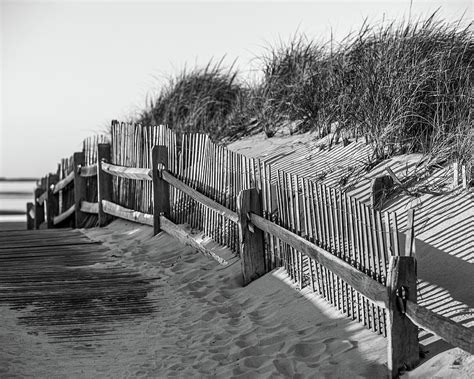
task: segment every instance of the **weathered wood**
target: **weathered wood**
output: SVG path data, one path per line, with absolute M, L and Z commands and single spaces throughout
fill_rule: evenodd
M 53 192 L 54 186 L 58 180 L 58 174 L 48 174 L 47 185 L 46 216 L 47 228 L 49 229 L 54 227 L 54 217 L 58 211 L 58 200 Z
M 391 257 L 390 259 L 388 275 L 389 305 L 387 312 L 388 320 L 387 335 L 388 339 L 387 354 L 389 374 L 393 377 L 398 377 L 401 370 L 410 369 L 414 367 L 419 361 L 419 352 L 418 329 L 406 315 L 406 303 L 404 299 L 410 300 L 415 304 L 417 300 L 416 275 L 416 260 L 412 257 Z
M 203 245 L 200 241 L 196 239 L 180 226 L 175 224 L 165 217 L 160 215 L 160 225 L 162 230 L 171 236 L 175 238 L 186 245 L 190 246 L 204 254 L 210 256 L 221 264 L 225 265 L 229 263 L 210 249 Z
M 299 236 L 253 213 L 250 213 L 250 220 L 256 227 L 274 235 L 297 250 L 312 258 L 338 276 L 377 305 L 383 308 L 387 308 L 388 304 L 388 297 L 387 288 L 352 266 L 346 262 Z
M 151 173 L 151 169 L 147 168 L 142 168 L 128 167 L 110 164 L 103 161 L 101 166 L 103 171 L 107 172 L 108 174 L 123 178 L 131 179 L 136 180 L 143 180 L 150 181 L 152 180 Z
M 437 335 L 454 346 L 459 347 L 469 353 L 474 355 L 474 330 L 456 322 L 451 320 L 413 302 L 408 300 L 406 306 L 407 317 L 416 325 Z
M 27 230 L 32 230 L 34 227 L 34 206 L 32 202 L 27 202 L 26 207 L 26 224 Z
M 73 156 L 73 164 L 74 184 L 75 215 L 75 228 L 82 228 L 84 225 L 87 217 L 85 213 L 81 211 L 81 203 L 86 200 L 86 191 L 87 185 L 85 177 L 82 177 L 80 173 L 85 162 L 85 156 L 84 152 L 75 152 Z
M 415 222 L 414 224 L 415 216 L 415 212 L 414 208 L 412 208 L 408 210 L 407 215 L 407 227 L 406 231 L 405 250 L 405 256 L 411 256 L 415 257 L 416 250 L 415 249 L 415 243 L 414 230 Z
M 80 171 L 80 176 L 85 178 L 86 177 L 92 177 L 97 176 L 97 164 L 93 165 L 87 166 L 81 166 Z
M 98 216 L 99 226 L 104 226 L 110 222 L 112 218 L 103 209 L 103 200 L 112 201 L 112 176 L 106 173 L 102 168 L 102 162 L 106 162 L 110 161 L 110 144 L 98 144 L 97 150 L 98 154 L 98 168 L 97 173 L 98 191 L 98 195 L 99 211 Z
M 73 204 L 69 209 L 57 216 L 54 216 L 53 219 L 53 224 L 56 225 L 60 224 L 62 222 L 75 213 L 75 204 Z
M 43 206 L 44 202 L 47 200 L 48 196 L 48 189 L 44 190 L 45 189 L 40 189 L 40 190 L 36 199 L 39 205 Z
M 168 167 L 168 148 L 165 146 L 154 146 L 152 150 L 152 169 L 153 191 L 153 217 L 154 235 L 158 234 L 161 230 L 160 223 L 160 216 L 170 217 L 170 190 L 169 185 L 164 176 Z
M 373 179 L 371 185 L 371 204 L 374 209 L 382 209 L 384 202 L 388 196 L 389 191 L 393 187 L 394 183 L 392 176 L 388 175 L 382 175 L 384 176 L 379 176 Z
M 262 228 L 250 230 L 249 216 L 250 212 L 255 215 L 261 217 L 262 211 L 262 206 L 260 196 L 256 188 L 241 191 L 238 196 L 237 207 L 239 235 L 241 262 L 243 277 L 243 286 L 248 284 L 266 273 L 265 268 L 265 261 L 264 242 Z
M 80 211 L 85 213 L 94 214 L 98 214 L 99 212 L 99 205 L 96 201 L 96 203 L 86 202 L 88 201 L 82 201 L 80 205 Z
M 215 212 L 236 223 L 238 222 L 238 218 L 237 213 L 232 211 L 229 209 L 205 196 L 182 182 L 167 171 L 163 171 L 162 174 L 164 180 L 168 183 L 172 185 L 176 188 L 182 191 L 193 198 L 193 199 L 210 208 Z
M 74 171 L 70 172 L 65 178 L 56 183 L 53 190 L 53 193 L 56 194 L 60 191 L 67 187 L 68 185 L 74 181 Z
M 400 186 L 402 186 L 402 184 L 401 182 L 395 174 L 388 165 L 387 167 L 386 165 L 385 169 L 389 174 L 393 181 L 395 183 Z
M 126 208 L 111 202 L 107 200 L 102 200 L 102 207 L 103 211 L 109 215 L 117 217 L 131 221 L 147 225 L 153 226 L 153 215 L 144 213 Z
M 39 204 L 38 198 L 40 197 L 44 190 L 44 189 L 40 188 L 36 188 L 34 192 L 34 212 L 35 216 L 34 221 L 34 229 L 39 229 L 40 225 L 43 223 L 45 218 L 44 207 L 43 203 Z

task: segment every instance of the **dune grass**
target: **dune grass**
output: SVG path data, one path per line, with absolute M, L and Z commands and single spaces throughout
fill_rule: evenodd
M 223 68 L 221 62 L 190 71 L 185 70 L 161 89 L 158 96 L 140 116 L 137 121 L 144 123 L 166 123 L 176 130 L 207 133 L 214 139 L 233 139 L 250 132 L 263 130 L 269 138 L 284 125 L 291 125 L 292 132 L 317 131 L 321 137 L 333 131 L 336 138 L 365 138 L 374 148 L 373 162 L 401 153 L 423 153 L 437 163 L 453 160 L 465 162 L 473 160 L 474 140 L 472 103 L 473 99 L 473 69 L 474 43 L 472 25 L 450 24 L 438 19 L 434 14 L 425 20 L 377 25 L 364 24 L 358 32 L 349 35 L 341 42 L 317 43 L 303 35 L 296 35 L 289 42 L 269 47 L 259 59 L 261 70 L 261 80 L 251 85 L 238 81 L 236 70 Z

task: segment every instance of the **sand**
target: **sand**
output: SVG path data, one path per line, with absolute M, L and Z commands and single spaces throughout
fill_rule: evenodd
M 18 318 L 30 310 L 13 310 L 4 305 L 0 306 L 0 377 L 7 377 L 125 377 L 226 377 L 247 378 L 292 377 L 367 378 L 384 377 L 386 368 L 386 340 L 345 317 L 308 289 L 300 291 L 291 282 L 283 269 L 277 269 L 245 287 L 241 285 L 240 261 L 236 258 L 225 266 L 183 245 L 164 233 L 152 237 L 152 228 L 117 219 L 106 228 L 83 230 L 86 234 L 109 247 L 110 265 L 121 265 L 137 271 L 144 277 L 154 278 L 154 289 L 147 296 L 158 300 L 159 309 L 150 315 L 129 322 L 118 321 L 109 326 L 116 332 L 85 341 L 58 342 L 45 334 L 43 330 L 18 325 Z M 474 364 L 471 356 L 457 349 L 448 349 L 429 360 L 412 373 L 419 377 L 472 377 Z

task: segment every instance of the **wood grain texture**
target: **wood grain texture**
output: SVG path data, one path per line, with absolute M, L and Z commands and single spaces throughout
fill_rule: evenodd
M 437 335 L 454 346 L 459 347 L 469 353 L 474 355 L 474 330 L 455 322 L 409 300 L 408 300 L 406 305 L 407 307 L 407 317 L 416 325 Z
M 238 196 L 237 205 L 237 212 L 239 219 L 239 236 L 242 272 L 243 276 L 243 286 L 248 284 L 266 273 L 265 266 L 265 262 L 264 239 L 262 229 L 256 229 L 250 230 L 248 215 L 252 212 L 257 215 L 262 215 L 262 206 L 260 196 L 257 189 L 242 190 Z
M 74 181 L 74 173 L 72 170 L 72 172 L 68 174 L 65 178 L 56 183 L 53 190 L 53 194 L 57 194 L 58 193 L 65 188 Z
M 80 176 L 85 178 L 88 177 L 92 177 L 97 176 L 97 165 L 95 164 L 96 165 L 82 166 L 80 168 Z
M 153 217 L 154 235 L 158 234 L 161 230 L 160 224 L 161 220 L 160 216 L 170 217 L 170 191 L 168 182 L 165 181 L 163 175 L 168 167 L 168 148 L 165 146 L 154 146 L 152 150 L 152 169 L 153 191 Z
M 86 193 L 87 187 L 86 178 L 80 175 L 81 168 L 85 162 L 85 156 L 84 152 L 76 152 L 73 156 L 73 163 L 74 185 L 74 191 L 75 213 L 75 224 L 76 228 L 82 228 L 84 225 L 86 219 L 86 215 L 82 212 L 81 207 L 81 203 L 86 200 Z
M 97 180 L 98 184 L 98 195 L 99 211 L 98 215 L 99 221 L 99 226 L 104 226 L 109 223 L 113 219 L 102 209 L 103 200 L 112 201 L 112 177 L 104 171 L 102 169 L 102 163 L 110 160 L 110 144 L 97 144 L 98 162 Z
M 34 211 L 35 215 L 34 222 L 34 229 L 38 230 L 40 226 L 44 221 L 45 219 L 44 204 L 42 201 L 41 205 L 38 200 L 39 198 L 43 193 L 44 189 L 40 188 L 36 188 L 34 192 Z
M 220 204 L 214 201 L 187 185 L 182 182 L 167 171 L 162 172 L 164 180 L 175 187 L 193 198 L 193 199 L 210 208 L 217 213 L 236 223 L 238 222 L 238 217 L 236 212 L 234 212 Z
M 111 202 L 107 200 L 102 200 L 102 207 L 103 211 L 109 215 L 117 217 L 142 224 L 153 226 L 153 215 L 144 213 L 126 208 Z
M 390 257 L 389 268 L 387 281 L 389 290 L 389 300 L 387 336 L 388 337 L 387 352 L 387 362 L 389 373 L 394 378 L 398 376 L 401 370 L 410 369 L 414 367 L 419 361 L 419 352 L 418 329 L 404 313 L 404 303 L 399 295 L 402 287 L 405 288 L 407 298 L 416 304 L 417 298 L 416 279 L 416 263 L 414 257 Z
M 53 224 L 56 225 L 60 224 L 62 222 L 74 214 L 75 210 L 75 205 L 74 203 L 71 207 L 64 212 L 59 215 L 54 217 L 53 220 Z
M 128 167 L 110 164 L 111 163 L 102 162 L 102 170 L 111 175 L 123 178 L 138 180 L 143 180 L 150 181 L 152 180 L 151 173 L 151 169 L 147 168 L 142 168 Z
M 50 229 L 54 227 L 54 218 L 58 212 L 58 199 L 53 192 L 54 186 L 58 181 L 58 174 L 49 174 L 47 181 L 47 191 L 46 210 L 47 208 L 46 216 L 47 228 Z
M 387 288 L 352 266 L 346 262 L 299 236 L 251 212 L 250 220 L 256 227 L 274 235 L 297 250 L 312 258 L 338 276 L 362 294 L 379 306 L 385 308 L 388 306 L 388 297 Z
M 99 205 L 97 202 L 93 203 L 92 202 L 82 201 L 80 207 L 81 212 L 92 214 L 98 214 L 99 212 Z

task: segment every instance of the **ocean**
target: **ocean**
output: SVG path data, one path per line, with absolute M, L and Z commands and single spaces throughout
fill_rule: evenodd
M 13 229 L 26 229 L 26 202 L 33 202 L 33 193 L 36 186 L 36 181 L 12 180 L 0 180 L 0 230 Z

